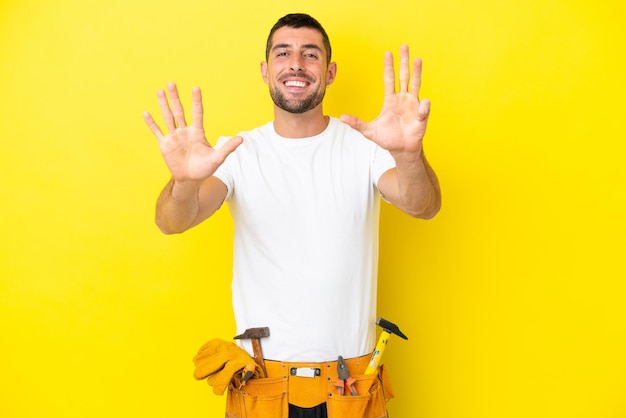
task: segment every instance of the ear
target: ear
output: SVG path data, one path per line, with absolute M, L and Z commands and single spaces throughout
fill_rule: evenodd
M 265 83 L 268 84 L 269 84 L 268 73 L 268 69 L 267 62 L 263 61 L 260 64 L 260 68 L 262 77 Z
M 337 65 L 335 62 L 331 62 L 328 66 L 327 73 L 327 77 L 326 84 L 327 86 L 331 85 L 334 81 L 337 73 Z

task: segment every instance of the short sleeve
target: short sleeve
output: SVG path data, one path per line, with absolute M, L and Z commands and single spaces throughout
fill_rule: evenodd
M 373 182 L 376 187 L 380 178 L 384 173 L 390 169 L 394 168 L 396 165 L 395 161 L 391 155 L 388 151 L 376 145 L 374 151 L 370 169 L 371 174 Z
M 226 185 L 227 189 L 227 194 L 225 200 L 227 200 L 231 197 L 234 187 L 233 174 L 231 160 L 235 153 L 231 153 L 226 159 L 222 165 L 218 168 L 214 174 L 214 176 L 220 180 Z M 217 143 L 214 148 L 218 149 L 232 137 L 223 136 L 218 139 Z

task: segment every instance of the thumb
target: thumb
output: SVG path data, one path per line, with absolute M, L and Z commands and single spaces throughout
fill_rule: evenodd
M 430 106 L 431 108 L 430 101 L 427 99 L 422 99 L 420 102 L 418 112 L 418 119 L 421 121 L 427 121 L 428 118 L 430 113 Z
M 218 147 L 214 148 L 215 153 L 214 155 L 218 158 L 214 159 L 221 165 L 232 152 L 234 152 L 237 147 L 243 143 L 243 138 L 240 136 L 234 136 Z
M 243 143 L 243 138 L 240 136 L 235 136 L 229 139 L 216 150 L 218 150 L 223 154 L 224 158 L 233 152 L 237 147 Z
M 363 121 L 358 117 L 353 115 L 344 114 L 340 116 L 340 120 L 348 125 L 354 129 L 363 133 L 363 132 L 366 128 L 367 123 Z

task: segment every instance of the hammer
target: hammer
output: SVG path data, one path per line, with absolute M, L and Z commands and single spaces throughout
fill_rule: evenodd
M 399 330 L 398 326 L 382 318 L 378 318 L 376 322 L 383 330 L 371 358 L 368 366 L 364 374 L 373 374 L 380 363 L 381 358 L 388 341 L 391 334 L 395 334 L 408 341 L 408 337 Z
M 253 349 L 254 359 L 256 363 L 260 366 L 266 376 L 266 371 L 260 341 L 261 338 L 269 337 L 270 332 L 268 327 L 262 327 L 260 328 L 252 328 L 246 329 L 244 333 L 234 337 L 234 339 L 250 339 L 252 343 Z

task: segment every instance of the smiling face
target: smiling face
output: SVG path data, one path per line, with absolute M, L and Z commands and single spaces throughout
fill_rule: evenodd
M 326 87 L 334 81 L 336 70 L 336 63 L 327 63 L 326 51 L 324 47 L 322 35 L 319 31 L 307 27 L 295 28 L 286 26 L 277 30 L 273 36 L 267 62 L 261 63 L 261 70 L 264 80 L 269 86 L 272 99 L 277 107 L 290 113 L 304 113 L 316 108 L 321 104 L 325 94 Z

